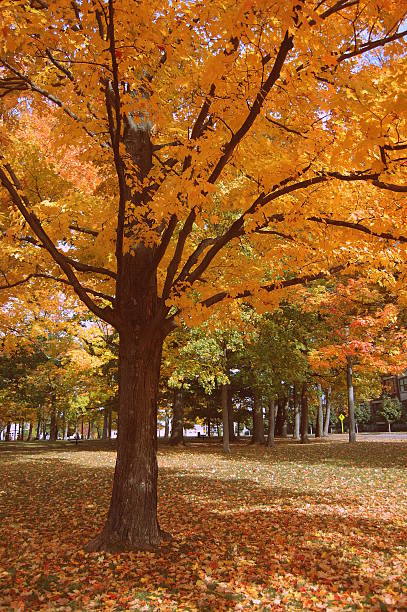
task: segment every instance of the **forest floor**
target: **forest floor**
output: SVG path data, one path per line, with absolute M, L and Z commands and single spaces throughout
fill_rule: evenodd
M 109 501 L 115 457 L 111 445 L 96 442 L 72 443 L 0 443 L 0 610 L 271 610 L 407 610 L 407 441 L 380 439 L 348 445 L 340 436 L 331 440 L 303 445 L 280 441 L 272 451 L 243 444 L 233 445 L 231 455 L 225 458 L 217 444 L 196 443 L 182 449 L 160 446 L 159 514 L 161 527 L 173 533 L 174 539 L 157 551 L 120 554 L 85 553 L 81 547 L 102 528 Z

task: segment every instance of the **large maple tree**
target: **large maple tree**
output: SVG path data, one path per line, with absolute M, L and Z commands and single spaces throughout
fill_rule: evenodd
M 91 543 L 89 548 L 113 550 L 156 547 L 164 536 L 157 522 L 156 403 L 163 341 L 181 316 L 203 318 L 209 307 L 243 298 L 259 303 L 276 301 L 284 288 L 335 272 L 350 264 L 387 266 L 403 259 L 407 237 L 403 237 L 405 177 L 407 78 L 405 31 L 406 2 L 360 0 L 272 2 L 261 0 L 211 0 L 207 2 L 140 0 L 6 0 L 1 3 L 0 86 L 2 117 L 0 151 L 3 300 L 7 305 L 17 290 L 28 302 L 35 287 L 46 296 L 45 283 L 67 287 L 95 314 L 118 330 L 120 336 L 118 453 L 110 508 L 103 532 Z

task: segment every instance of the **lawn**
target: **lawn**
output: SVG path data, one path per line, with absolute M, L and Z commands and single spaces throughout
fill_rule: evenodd
M 160 448 L 159 516 L 162 528 L 172 532 L 174 539 L 155 553 L 85 554 L 81 547 L 102 527 L 108 504 L 115 458 L 114 450 L 96 442 L 75 446 L 71 443 L 47 444 L 0 444 L 0 610 L 197 610 L 407 610 L 407 440 L 359 442 L 351 446 L 337 439 L 305 446 L 280 442 L 272 452 L 243 444 L 233 446 L 230 458 L 222 455 L 219 445 L 200 443 L 182 449 Z

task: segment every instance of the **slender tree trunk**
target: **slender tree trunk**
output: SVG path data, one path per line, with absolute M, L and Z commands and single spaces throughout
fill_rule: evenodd
M 92 420 L 90 419 L 89 418 L 88 425 L 87 438 L 88 440 L 91 439 L 92 425 Z
M 297 389 L 297 385 L 298 384 L 294 383 L 293 390 L 293 396 L 294 418 L 294 428 L 293 437 L 296 441 L 300 439 L 300 431 L 301 415 L 300 402 L 298 396 Z
M 234 425 L 233 404 L 232 399 L 233 399 L 231 391 L 229 386 L 227 395 L 228 407 L 228 411 L 229 433 L 229 441 L 233 443 L 236 439 L 236 438 L 234 430 Z
M 167 410 L 165 413 L 165 425 L 164 436 L 167 440 L 169 436 L 169 416 Z
M 287 397 L 285 402 L 284 403 L 282 417 L 282 428 L 281 435 L 284 439 L 288 437 L 288 416 L 289 398 Z
M 264 423 L 263 414 L 262 399 L 260 393 L 255 389 L 253 396 L 253 428 L 252 443 L 259 444 L 264 444 L 265 440 L 264 435 Z
M 223 438 L 223 452 L 230 453 L 229 434 L 229 422 L 228 399 L 228 385 L 223 384 L 221 389 L 222 411 L 222 416 Z
M 32 437 L 32 432 L 33 426 L 31 420 L 29 423 L 29 429 L 27 439 L 27 441 L 30 441 Z
M 108 438 L 111 439 L 112 435 L 112 406 L 110 406 L 108 412 Z
M 209 416 L 207 419 L 207 433 L 209 439 L 211 436 L 211 420 Z
M 324 424 L 323 419 L 323 407 L 322 392 L 322 388 L 320 383 L 318 383 L 318 404 L 317 419 L 315 435 L 316 438 L 320 438 L 323 437 Z
M 183 388 L 174 388 L 173 413 L 172 428 L 170 442 L 173 445 L 184 444 L 183 423 L 184 425 L 184 407 Z
M 42 432 L 43 440 L 46 440 L 47 432 L 47 424 L 45 420 L 43 420 L 42 427 Z
M 279 393 L 278 398 L 277 412 L 275 422 L 275 435 L 280 437 L 282 436 L 284 416 L 284 407 L 285 399 L 283 395 Z
M 352 443 L 356 441 L 355 420 L 354 392 L 353 383 L 353 370 L 351 356 L 347 355 L 347 380 L 348 402 L 349 424 L 349 442 Z
M 84 437 L 84 418 L 82 414 L 81 425 L 81 438 L 83 441 Z
M 115 551 L 156 548 L 163 536 L 158 524 L 157 513 L 157 403 L 161 356 L 163 337 L 157 333 L 145 331 L 141 339 L 137 337 L 137 332 L 130 328 L 120 332 L 119 367 L 119 419 L 117 457 L 111 502 L 106 523 L 102 532 L 95 540 L 88 545 L 88 550 L 106 550 Z
M 391 424 L 389 421 L 388 426 L 388 430 L 390 434 L 391 432 Z
M 37 412 L 37 423 L 36 434 L 35 439 L 38 440 L 40 439 L 41 427 L 41 412 L 39 409 Z
M 57 440 L 57 436 L 58 432 L 56 416 L 56 396 L 54 392 L 52 392 L 51 395 L 51 402 L 50 425 L 50 441 L 54 441 Z
M 65 420 L 63 434 L 63 435 L 65 441 L 68 437 L 68 432 L 69 426 L 68 419 L 65 414 Z
M 306 443 L 309 441 L 308 438 L 308 400 L 307 387 L 307 383 L 304 382 L 302 386 L 301 399 L 301 425 L 300 429 L 301 437 L 301 443 Z
M 330 420 L 331 404 L 331 385 L 329 385 L 326 391 L 326 409 L 324 423 L 324 431 L 323 435 L 328 437 L 329 433 Z
M 103 422 L 102 439 L 107 439 L 108 425 L 108 408 L 106 407 L 104 407 L 103 412 Z
M 274 437 L 275 429 L 275 399 L 271 399 L 269 406 L 268 423 L 268 430 L 267 447 L 270 448 L 274 447 L 275 441 L 275 435 Z
M 20 424 L 20 440 L 23 441 L 24 441 L 24 430 L 25 424 L 23 420 Z
M 5 441 L 10 441 L 11 423 L 12 422 L 7 422 L 5 437 Z

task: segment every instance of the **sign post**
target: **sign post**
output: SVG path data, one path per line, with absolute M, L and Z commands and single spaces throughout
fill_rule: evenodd
M 339 418 L 341 422 L 342 434 L 344 433 L 344 427 L 343 422 L 345 418 L 345 416 L 341 413 L 338 418 Z

